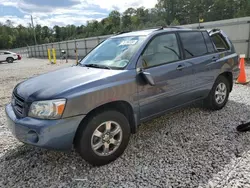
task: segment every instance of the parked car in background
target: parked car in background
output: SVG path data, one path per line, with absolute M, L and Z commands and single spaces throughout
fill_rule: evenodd
M 71 149 L 73 145 L 79 153 L 85 160 L 94 165 L 103 165 L 113 161 L 122 154 L 127 146 L 131 133 L 135 133 L 141 123 L 165 113 L 187 105 L 196 101 L 203 101 L 205 107 L 212 110 L 220 110 L 226 105 L 229 95 L 233 88 L 233 80 L 237 78 L 239 71 L 239 60 L 233 45 L 225 33 L 220 30 L 192 30 L 173 27 L 131 32 L 113 36 L 100 44 L 75 66 L 59 70 L 32 78 L 17 85 L 14 89 L 11 104 L 6 105 L 6 112 L 10 128 L 15 136 L 22 142 L 40 147 L 56 149 Z
M 21 55 L 18 54 L 13 52 L 7 51 L 0 51 L 0 62 L 5 62 L 12 63 L 16 60 L 21 60 Z

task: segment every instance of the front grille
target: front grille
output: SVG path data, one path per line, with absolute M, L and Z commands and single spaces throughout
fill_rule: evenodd
M 13 96 L 12 101 L 12 105 L 16 114 L 17 115 L 21 117 L 25 116 L 24 115 L 24 106 L 25 104 L 24 99 L 21 98 L 21 97 L 14 93 Z

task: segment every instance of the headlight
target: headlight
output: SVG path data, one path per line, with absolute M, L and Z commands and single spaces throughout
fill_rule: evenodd
M 64 99 L 58 99 L 56 100 L 40 101 L 34 102 L 31 104 L 28 116 L 42 119 L 60 119 L 64 111 L 66 100 Z

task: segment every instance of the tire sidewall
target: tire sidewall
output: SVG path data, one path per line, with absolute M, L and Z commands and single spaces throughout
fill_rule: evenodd
M 14 59 L 10 57 L 9 57 L 6 59 L 8 63 L 13 63 L 14 61 Z
M 129 141 L 130 135 L 130 127 L 127 118 L 122 114 L 118 112 L 114 111 L 108 111 L 97 114 L 91 118 L 90 119 L 86 125 L 81 125 L 86 127 L 84 127 L 79 135 L 80 137 L 78 140 L 77 146 L 77 150 L 84 159 L 91 164 L 95 166 L 99 166 L 102 165 L 107 164 L 113 161 L 117 158 L 123 153 L 127 146 Z M 117 122 L 120 126 L 122 130 L 122 140 L 120 145 L 115 152 L 108 156 L 100 156 L 96 154 L 93 150 L 91 146 L 91 141 L 93 133 L 100 124 L 107 121 L 112 121 Z
M 214 107 L 216 108 L 214 109 L 221 109 L 225 106 L 228 101 L 230 90 L 229 82 L 228 81 L 225 77 L 221 76 L 219 76 L 215 82 L 215 83 L 212 89 L 211 96 L 212 101 L 210 102 L 212 102 Z M 215 94 L 217 86 L 220 84 L 223 83 L 226 85 L 227 90 L 226 97 L 223 103 L 219 104 L 217 102 L 215 98 Z

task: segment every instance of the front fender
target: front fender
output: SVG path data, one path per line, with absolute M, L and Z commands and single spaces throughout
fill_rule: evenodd
M 77 88 L 77 92 L 72 92 L 73 94 L 67 98 L 67 102 L 65 110 L 63 117 L 65 118 L 80 115 L 85 115 L 94 109 L 104 104 L 116 101 L 125 101 L 129 103 L 132 107 L 136 109 L 138 105 L 137 98 L 137 86 L 135 72 L 128 71 L 125 75 L 115 79 L 115 77 L 111 79 L 101 80 L 100 81 L 89 85 L 88 88 Z

